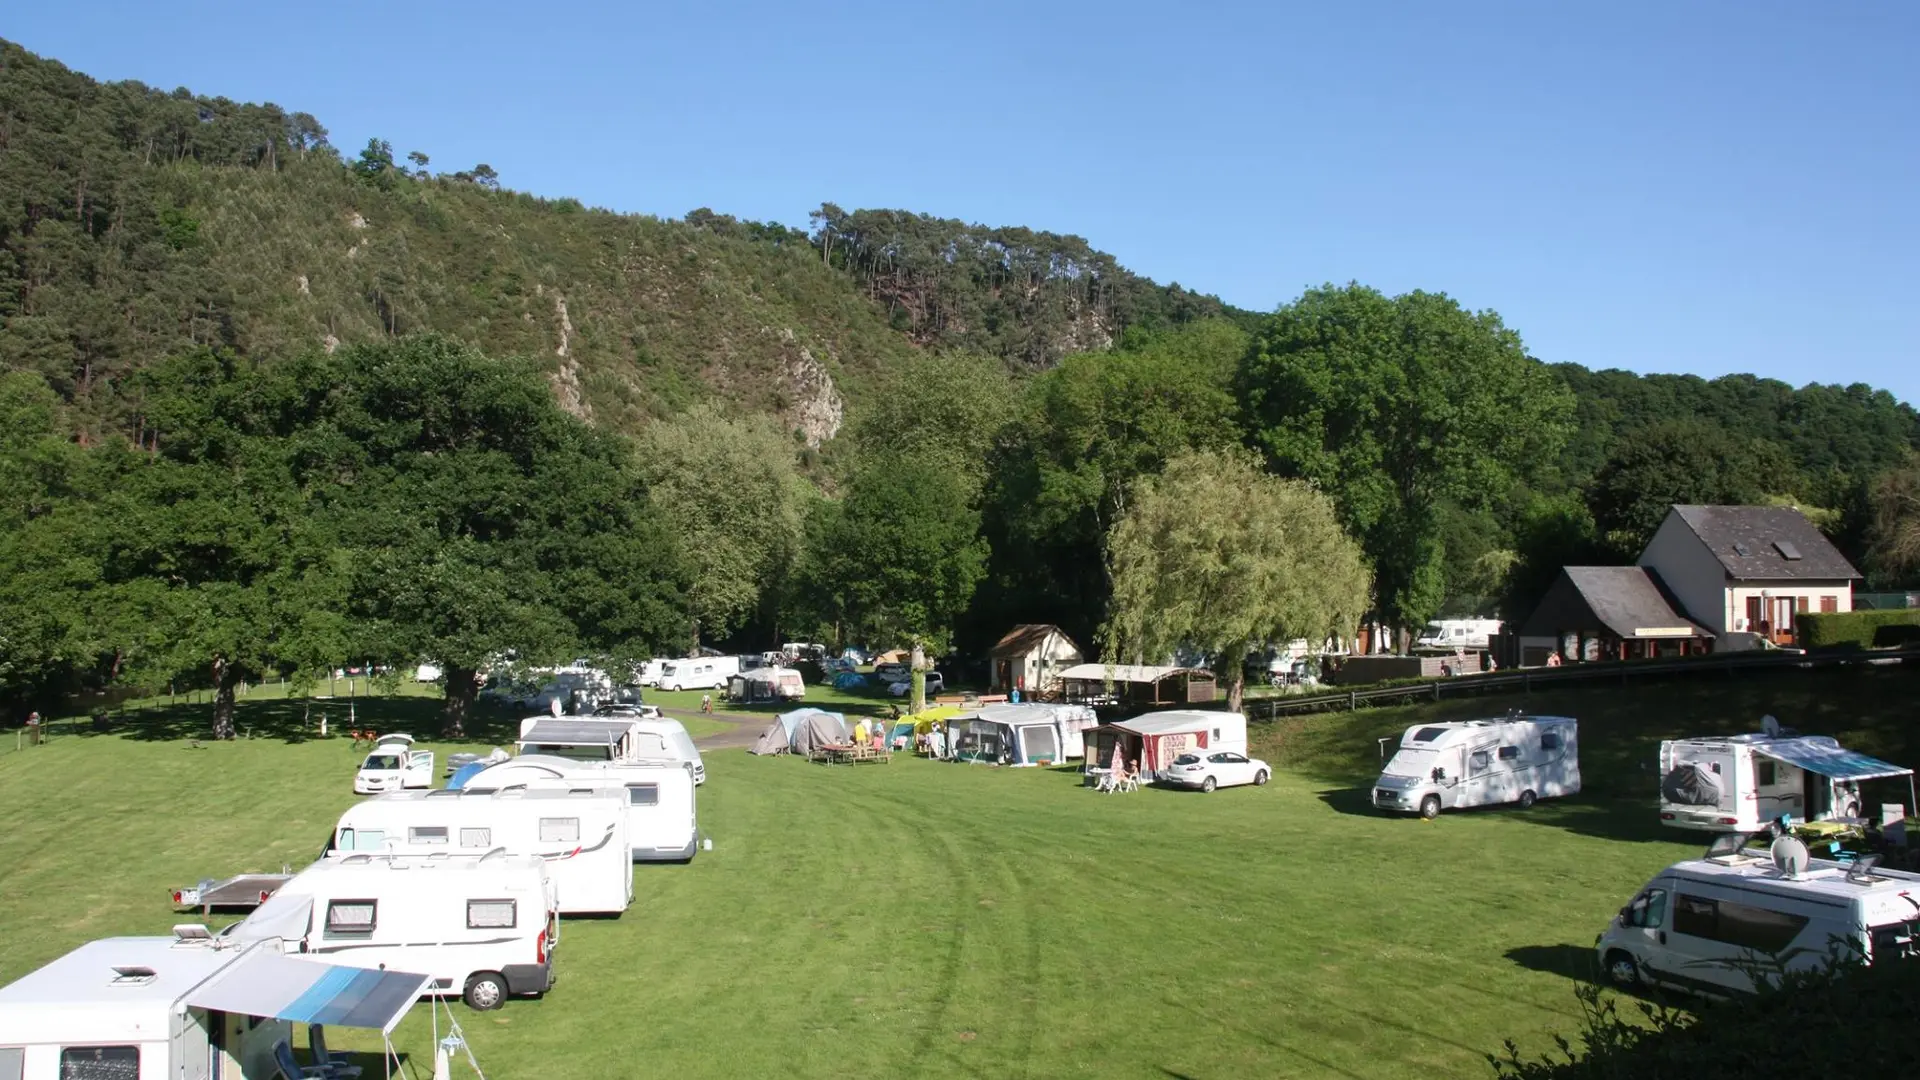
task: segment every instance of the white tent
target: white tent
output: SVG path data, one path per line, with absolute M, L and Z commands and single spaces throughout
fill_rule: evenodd
M 960 734 L 963 747 L 959 757 L 963 760 L 1000 763 L 1017 766 L 1056 763 L 1083 756 L 1083 731 L 1098 724 L 1093 710 L 1085 706 L 1027 703 L 990 705 L 969 716 L 955 717 L 951 727 Z

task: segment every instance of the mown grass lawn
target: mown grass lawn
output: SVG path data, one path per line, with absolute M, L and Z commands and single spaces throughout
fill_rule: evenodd
M 1535 1052 L 1577 1029 L 1570 974 L 1588 970 L 1591 941 L 1609 916 L 1655 869 L 1700 850 L 1694 837 L 1658 831 L 1632 759 L 1661 727 L 1750 726 L 1759 705 L 1794 723 L 1790 705 L 1834 703 L 1892 759 L 1910 747 L 1914 675 L 1891 672 L 1733 683 L 1708 695 L 1682 684 L 1596 691 L 1558 705 L 1579 716 L 1593 797 L 1519 811 L 1450 814 L 1433 823 L 1372 815 L 1354 785 L 1373 771 L 1372 734 L 1436 714 L 1424 708 L 1309 718 L 1257 737 L 1282 769 L 1268 788 L 1097 796 L 1069 773 L 921 763 L 832 768 L 726 751 L 710 753 L 699 815 L 715 846 L 688 866 L 636 867 L 637 903 L 620 919 L 569 921 L 557 956 L 562 980 L 550 996 L 481 1015 L 456 1007 L 488 1076 L 1116 1077 L 1489 1076 L 1483 1056 L 1510 1035 Z M 355 755 L 342 740 L 246 740 L 194 750 L 178 739 L 70 736 L 0 760 L 0 982 L 11 979 L 92 937 L 163 932 L 177 920 L 161 890 L 207 873 L 299 863 L 313 854 L 350 795 Z M 395 1032 L 402 1050 L 430 1055 L 423 1009 Z

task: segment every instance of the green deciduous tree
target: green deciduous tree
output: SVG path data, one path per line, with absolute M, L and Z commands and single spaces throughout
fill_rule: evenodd
M 1471 313 L 1443 294 L 1416 292 L 1394 297 L 1357 285 L 1314 289 L 1279 310 L 1259 333 L 1241 365 L 1237 381 L 1248 413 L 1249 435 L 1283 474 L 1310 479 L 1335 498 L 1348 529 L 1361 538 L 1375 565 L 1375 611 L 1402 630 L 1423 623 L 1438 609 L 1445 591 L 1437 507 L 1446 499 L 1476 510 L 1501 497 L 1557 454 L 1566 435 L 1573 401 L 1557 376 L 1527 355 L 1518 336 L 1492 312 Z
M 1666 420 L 1623 435 L 1595 477 L 1590 498 L 1597 528 L 1621 559 L 1636 557 L 1674 504 L 1744 504 L 1762 502 L 1769 494 L 1784 494 L 1795 486 L 1794 472 L 1781 451 L 1770 442 L 1739 437 L 1716 424 L 1696 419 Z
M 1140 479 L 1107 544 L 1113 588 L 1110 615 L 1101 635 L 1108 662 L 1158 662 L 1179 647 L 1195 647 L 1213 656 L 1216 667 L 1230 679 L 1229 709 L 1240 708 L 1244 661 L 1257 646 L 1304 637 L 1315 642 L 1333 634 L 1350 635 L 1367 606 L 1370 576 L 1360 548 L 1341 528 L 1333 502 L 1306 483 L 1263 474 L 1251 456 L 1239 451 L 1198 451 L 1174 458 L 1160 474 Z
M 1872 516 L 1870 555 L 1875 572 L 1891 581 L 1909 581 L 1920 568 L 1920 455 L 1914 455 L 1905 466 L 1887 471 L 1874 483 L 1870 497 Z

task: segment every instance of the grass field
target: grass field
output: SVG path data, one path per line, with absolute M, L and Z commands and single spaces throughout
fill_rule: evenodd
M 1663 734 L 1753 727 L 1760 710 L 1904 763 L 1920 757 L 1912 707 L 1920 675 L 1892 671 L 1749 675 L 1722 685 L 1685 682 L 1302 718 L 1260 731 L 1254 749 L 1282 767 L 1268 788 L 1097 796 L 1067 772 L 944 765 L 898 759 L 890 766 L 831 768 L 728 751 L 710 753 L 699 816 L 715 847 L 687 866 L 636 867 L 636 905 L 619 919 L 569 921 L 557 954 L 561 981 L 549 996 L 480 1015 L 455 1006 L 489 1077 L 565 1076 L 1048 1077 L 1490 1076 L 1482 1055 L 1509 1035 L 1538 1052 L 1578 1023 L 1570 975 L 1588 971 L 1591 941 L 1609 916 L 1654 870 L 1701 847 L 1654 825 L 1645 747 Z M 165 931 L 176 920 L 161 891 L 208 873 L 303 863 L 347 804 L 355 755 L 343 740 L 251 739 L 194 750 L 178 738 L 75 735 L 0 760 L 0 981 L 7 981 L 92 937 Z M 1378 768 L 1374 737 L 1422 720 L 1522 705 L 1580 716 L 1589 796 L 1532 810 L 1449 814 L 1434 822 L 1373 816 L 1356 786 Z M 428 1058 L 424 1009 L 395 1032 L 400 1049 Z

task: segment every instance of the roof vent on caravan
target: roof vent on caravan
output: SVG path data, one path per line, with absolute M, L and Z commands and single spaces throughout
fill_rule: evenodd
M 142 985 L 153 982 L 157 975 L 153 968 L 142 966 L 115 966 L 111 968 L 115 976 L 110 981 L 110 985 Z
M 172 931 L 177 943 L 182 944 L 205 942 L 212 939 L 212 934 L 209 927 L 203 924 L 177 924 L 172 927 Z
M 1782 836 L 1771 845 L 1771 853 L 1774 864 L 1784 878 L 1796 879 L 1808 869 L 1810 858 L 1809 853 L 1804 843 L 1790 836 Z
M 1870 885 L 1890 879 L 1876 875 L 1872 872 L 1883 858 L 1878 854 L 1859 855 L 1848 867 L 1846 879 L 1849 884 Z
M 1749 839 L 1749 834 L 1735 832 L 1718 834 L 1710 844 L 1705 856 L 1706 861 L 1729 866 L 1741 865 L 1760 861 L 1757 857 L 1747 854 L 1745 849 Z

